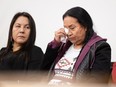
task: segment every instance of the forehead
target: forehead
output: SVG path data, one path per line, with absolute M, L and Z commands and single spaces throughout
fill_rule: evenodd
M 28 24 L 29 22 L 28 18 L 24 16 L 20 16 L 16 19 L 15 23 L 24 24 Z
M 66 16 L 63 21 L 65 27 L 67 25 L 71 25 L 77 23 L 78 23 L 77 19 L 73 17 L 69 16 Z

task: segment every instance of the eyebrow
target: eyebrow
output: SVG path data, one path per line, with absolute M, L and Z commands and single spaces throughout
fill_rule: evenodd
M 69 27 L 76 27 L 74 26 L 76 25 L 73 24 L 69 25 Z
M 22 24 L 19 23 L 14 23 L 20 25 Z M 24 25 L 28 25 L 30 24 L 26 24 Z
M 63 27 L 71 27 L 76 25 L 72 24 L 68 26 L 63 25 L 65 26 Z

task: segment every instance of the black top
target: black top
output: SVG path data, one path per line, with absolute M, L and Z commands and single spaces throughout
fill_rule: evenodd
M 24 53 L 25 52 L 20 52 L 16 53 L 12 52 L 13 51 L 8 52 L 8 54 L 4 56 L 0 62 L 0 70 L 4 71 L 5 70 L 12 70 L 10 71 L 15 70 L 22 70 L 20 71 L 25 70 L 23 71 L 27 70 L 25 71 L 30 70 L 34 70 L 32 71 L 37 70 L 41 69 L 40 68 L 41 63 L 43 59 L 43 52 L 40 47 L 35 46 L 31 49 L 33 50 L 29 53 L 30 57 L 30 58 L 27 62 L 25 57 L 24 59 L 22 56 Z M 7 48 L 2 48 L 0 51 L 0 55 L 5 49 Z

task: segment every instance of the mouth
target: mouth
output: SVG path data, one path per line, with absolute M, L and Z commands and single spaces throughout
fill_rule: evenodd
M 74 41 L 75 39 L 72 37 L 68 37 L 69 42 L 70 41 Z
M 69 40 L 74 39 L 72 37 L 68 37 Z
M 18 38 L 26 38 L 23 36 L 18 36 Z

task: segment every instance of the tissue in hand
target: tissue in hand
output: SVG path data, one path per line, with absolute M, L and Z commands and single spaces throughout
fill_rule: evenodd
M 66 43 L 66 41 L 67 37 L 61 37 L 61 42 Z M 68 34 L 68 29 L 64 28 L 66 34 Z

